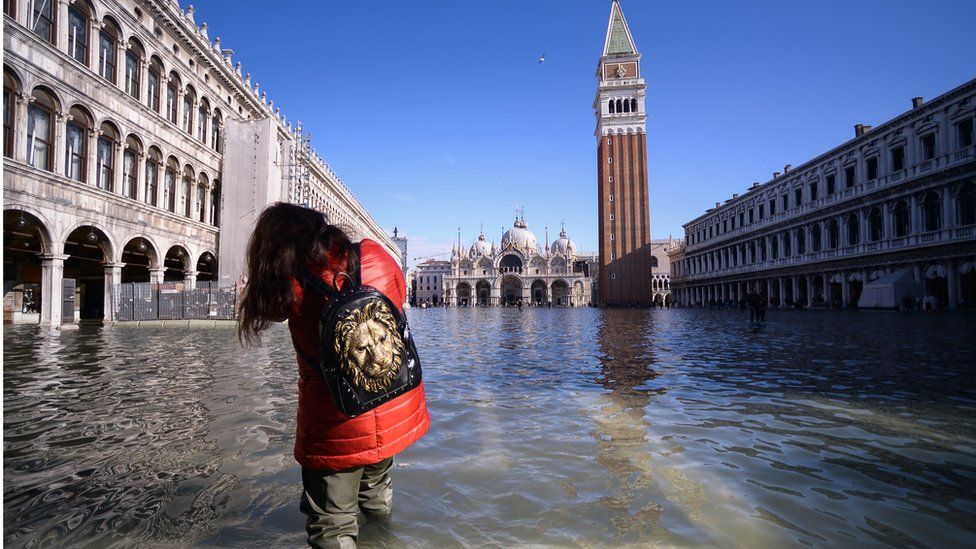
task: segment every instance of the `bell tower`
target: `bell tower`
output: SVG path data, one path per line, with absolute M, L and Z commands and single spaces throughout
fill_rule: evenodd
M 645 83 L 640 74 L 640 56 L 618 1 L 612 3 L 603 52 L 597 68 L 598 87 L 593 106 L 595 110 L 598 165 L 598 231 L 600 263 L 599 282 L 599 303 L 604 306 L 651 305 L 651 239 L 650 234 L 646 137 Z

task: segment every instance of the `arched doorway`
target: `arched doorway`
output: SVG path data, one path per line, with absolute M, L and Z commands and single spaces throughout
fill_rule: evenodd
M 3 259 L 3 303 L 4 323 L 39 323 L 41 314 L 43 273 L 40 257 L 49 247 L 49 235 L 43 224 L 37 217 L 20 210 L 4 210 Z
M 113 256 L 111 244 L 106 234 L 100 229 L 92 225 L 84 225 L 77 228 L 70 233 L 64 245 L 64 254 L 69 256 L 64 263 L 64 280 L 75 280 L 75 305 L 76 313 L 73 318 L 62 312 L 62 322 L 70 322 L 77 320 L 103 320 L 106 316 L 106 301 L 112 302 L 106 298 L 106 264 L 110 262 Z
M 798 301 L 797 306 L 804 307 L 808 304 L 809 290 L 806 277 L 801 276 L 798 280 L 797 285 Z
M 457 295 L 457 305 L 460 307 L 467 307 L 471 306 L 471 288 L 469 284 L 464 282 L 458 284 L 456 289 Z
M 662 294 L 660 293 L 656 293 L 658 294 L 655 294 L 653 299 L 654 305 L 659 307 L 663 307 L 664 303 L 664 298 Z
M 976 263 L 970 261 L 962 264 L 959 268 L 959 286 L 960 308 L 969 309 L 976 308 Z
M 843 276 L 839 274 L 834 274 L 829 279 L 828 289 L 830 306 L 833 308 L 838 308 L 843 306 Z
M 945 308 L 948 304 L 948 285 L 945 267 L 939 264 L 928 266 L 924 274 L 924 287 L 926 295 L 930 294 L 938 299 L 938 308 Z
M 122 258 L 123 264 L 121 278 L 121 283 L 142 283 L 151 281 L 151 270 L 158 265 L 158 253 L 150 242 L 144 238 L 138 237 L 130 240 L 123 249 Z
M 214 287 L 217 283 L 217 260 L 213 253 L 208 251 L 201 254 L 196 263 L 196 288 L 209 287 Z
M 541 280 L 535 280 L 531 285 L 531 290 L 530 294 L 532 297 L 533 304 L 537 306 L 543 306 L 547 304 L 546 288 L 545 283 Z
M 165 268 L 163 282 L 181 282 L 185 281 L 189 262 L 187 250 L 178 244 L 170 248 L 165 257 L 163 267 Z
M 791 307 L 794 305 L 793 294 L 793 283 L 791 278 L 788 277 L 784 279 L 782 287 L 783 293 L 781 297 L 783 305 Z
M 490 303 L 490 299 L 491 287 L 489 282 L 482 280 L 477 283 L 476 286 L 477 302 L 479 306 L 488 306 Z
M 501 295 L 502 303 L 507 306 L 513 306 L 520 303 L 522 296 L 522 282 L 517 276 L 510 275 L 503 277 L 501 284 Z M 511 257 L 515 256 L 507 256 Z
M 812 290 L 813 302 L 814 306 L 823 307 L 826 302 L 826 296 L 824 284 L 824 276 L 818 275 L 813 277 Z
M 565 281 L 561 280 L 557 280 L 553 282 L 551 287 L 552 291 L 553 306 L 569 306 L 569 296 L 568 287 Z

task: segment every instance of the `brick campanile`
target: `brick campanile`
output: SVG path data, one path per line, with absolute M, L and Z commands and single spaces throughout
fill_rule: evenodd
M 593 106 L 597 122 L 595 135 L 598 140 L 598 221 L 600 266 L 599 277 L 599 304 L 604 306 L 651 305 L 651 255 L 646 138 L 645 82 L 640 76 L 640 54 L 637 49 L 618 1 L 613 0 L 603 53 L 600 59 L 597 72 L 599 84 Z

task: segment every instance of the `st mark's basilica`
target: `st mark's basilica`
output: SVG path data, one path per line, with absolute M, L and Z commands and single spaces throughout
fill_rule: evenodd
M 523 214 L 516 214 L 514 224 L 502 234 L 500 244 L 488 240 L 483 230 L 470 247 L 463 246 L 459 233 L 448 260 L 429 259 L 418 264 L 412 275 L 411 286 L 412 301 L 417 305 L 443 305 L 463 307 L 486 306 L 514 306 L 519 305 L 573 307 L 591 305 L 596 290 L 596 273 L 598 269 L 598 257 L 596 253 L 579 253 L 564 226 L 556 239 L 550 243 L 547 227 L 543 246 L 526 222 Z

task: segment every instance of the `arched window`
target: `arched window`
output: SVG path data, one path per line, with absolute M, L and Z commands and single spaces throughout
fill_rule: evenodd
M 193 169 L 188 165 L 184 168 L 183 176 L 181 198 L 181 212 L 187 217 L 192 219 L 193 187 L 194 176 Z
M 821 228 L 819 224 L 815 224 L 810 228 L 811 240 L 811 248 L 813 252 L 820 252 L 822 249 L 822 232 Z
M 197 196 L 195 208 L 195 219 L 201 222 L 206 222 L 206 212 L 205 205 L 208 182 L 208 176 L 204 173 L 199 173 L 199 181 L 197 185 Z
M 851 246 L 859 244 L 860 240 L 860 226 L 858 216 L 854 214 L 852 214 L 847 217 L 847 245 Z
M 796 235 L 797 241 L 797 254 L 806 254 L 806 234 L 804 229 L 800 228 L 801 229 L 797 229 Z
M 615 102 L 612 98 L 608 103 L 609 107 L 609 112 L 610 114 L 614 114 L 616 112 L 615 107 Z
M 651 267 L 654 268 L 658 268 L 659 266 L 659 260 L 656 256 L 652 256 L 651 259 Z
M 213 183 L 210 193 L 210 222 L 213 226 L 218 227 L 220 226 L 219 220 L 220 206 L 220 182 L 216 179 Z
M 162 84 L 162 73 L 163 75 L 162 65 L 158 57 L 153 56 L 150 61 L 148 68 L 148 87 L 147 104 L 153 111 L 158 112 L 160 111 Z
M 631 101 L 631 112 L 637 112 L 638 108 L 637 107 L 637 102 L 636 98 L 633 98 L 629 101 Z
M 193 132 L 194 104 L 196 95 L 193 86 L 187 86 L 183 99 L 183 108 L 182 127 L 185 132 L 192 136 Z
M 869 213 L 869 237 L 871 242 L 877 242 L 883 238 L 883 215 L 881 209 L 876 207 L 871 209 Z
M 623 102 L 624 111 L 625 113 L 629 113 L 631 111 L 630 107 L 630 103 L 629 99 L 624 99 Z
M 208 100 L 205 98 L 201 98 L 198 113 L 198 138 L 205 146 L 207 143 L 207 134 L 208 124 L 210 117 L 210 108 Z
M 52 163 L 53 118 L 57 108 L 57 104 L 52 93 L 42 88 L 38 88 L 33 91 L 34 102 L 29 104 L 28 111 L 27 138 L 27 162 L 35 168 L 52 171 Z
M 792 254 L 792 240 L 791 235 L 789 231 L 788 231 L 783 234 L 784 257 L 790 257 Z
M 976 224 L 976 182 L 970 181 L 960 187 L 958 198 L 958 216 L 960 225 L 967 225 Z
M 89 54 L 88 37 L 89 21 L 92 15 L 90 10 L 86 2 L 77 2 L 70 5 L 68 9 L 68 19 L 67 52 L 69 56 L 85 66 L 89 66 Z
M 933 231 L 940 230 L 942 225 L 941 214 L 941 198 L 939 194 L 933 191 L 926 194 L 923 201 L 923 222 L 925 231 Z
M 180 78 L 177 73 L 171 72 L 169 76 L 167 86 L 166 111 L 168 120 L 174 124 L 178 124 L 178 111 L 179 91 L 181 83 Z
M 107 19 L 106 22 L 99 34 L 99 57 L 98 74 L 109 82 L 116 83 L 116 72 L 117 60 L 116 53 L 118 41 L 121 34 L 118 30 L 117 26 Z
M 16 97 L 21 88 L 20 82 L 13 73 L 5 68 L 4 73 L 4 81 L 3 98 L 4 104 L 3 109 L 3 153 L 5 157 L 13 157 L 14 125 L 14 118 L 16 110 Z
M 143 49 L 139 42 L 133 38 L 129 40 L 126 53 L 125 76 L 125 92 L 138 100 L 140 98 L 141 84 L 141 68 L 144 56 Z
M 222 123 L 222 115 L 219 109 L 215 108 L 213 112 L 211 136 L 212 141 L 211 145 L 214 151 L 221 152 L 222 147 L 220 130 Z
M 132 199 L 137 199 L 138 182 L 137 158 L 142 152 L 142 145 L 138 138 L 134 135 L 129 135 L 126 140 L 125 149 L 123 153 L 123 173 L 121 194 Z
M 839 245 L 839 231 L 837 222 L 833 218 L 827 222 L 827 245 L 828 249 L 836 249 Z
M 176 181 L 179 171 L 179 165 L 177 161 L 174 157 L 170 157 L 167 163 L 165 174 L 163 203 L 167 210 L 174 213 L 176 212 L 176 198 L 177 192 L 176 185 Z
M 101 134 L 98 139 L 97 144 L 97 173 L 96 184 L 98 188 L 109 191 L 115 191 L 114 187 L 114 156 L 116 145 L 119 141 L 119 136 L 118 132 L 112 124 L 106 122 L 102 124 L 100 128 Z
M 770 239 L 771 259 L 776 260 L 779 256 L 778 244 L 778 240 L 777 236 L 773 235 Z
M 29 19 L 28 26 L 34 33 L 52 44 L 55 44 L 55 14 L 54 10 L 56 2 L 49 0 L 34 0 L 28 14 Z
M 617 113 L 622 113 L 623 111 L 622 105 L 622 101 L 621 99 L 617 99 L 616 102 Z
M 70 108 L 70 118 L 66 125 L 65 140 L 66 144 L 65 153 L 65 175 L 69 178 L 81 182 L 87 182 L 87 149 L 89 132 L 92 131 L 93 120 L 90 114 L 79 106 Z
M 910 208 L 906 200 L 900 200 L 895 204 L 894 211 L 894 229 L 896 237 L 903 237 L 908 235 L 911 227 L 910 214 Z
M 162 157 L 160 151 L 155 147 L 150 147 L 146 158 L 145 189 L 145 202 L 153 207 L 157 206 L 157 202 L 159 179 L 159 173 L 162 162 Z

